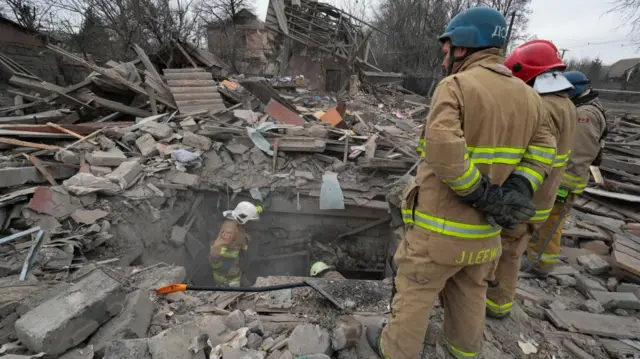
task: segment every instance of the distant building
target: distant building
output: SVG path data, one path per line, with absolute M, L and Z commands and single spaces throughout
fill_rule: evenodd
M 640 58 L 630 58 L 626 59 L 622 59 L 616 62 L 609 67 L 609 71 L 607 73 L 607 80 L 615 80 L 619 81 L 628 82 L 636 75 L 640 66 Z
M 277 67 L 274 57 L 276 53 L 275 49 L 276 45 L 274 34 L 265 29 L 265 24 L 250 11 L 245 9 L 237 13 L 234 21 L 229 20 L 212 23 L 207 25 L 208 47 L 209 51 L 222 59 L 232 68 L 249 76 L 254 75 L 274 75 Z

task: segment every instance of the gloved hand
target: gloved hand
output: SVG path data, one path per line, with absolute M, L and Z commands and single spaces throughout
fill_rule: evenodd
M 535 213 L 535 208 L 531 202 L 530 197 L 528 198 L 515 189 L 522 184 L 518 178 L 506 188 L 491 183 L 489 177 L 483 173 L 480 185 L 474 192 L 465 197 L 460 197 L 461 202 L 471 205 L 478 210 L 484 213 L 488 223 L 494 226 L 499 225 L 506 228 L 513 228 L 518 224 L 532 217 Z M 529 197 L 534 192 L 531 189 Z M 523 183 L 528 186 L 528 182 Z
M 513 174 L 504 182 L 502 187 L 503 191 L 503 204 L 509 216 L 506 217 L 504 223 L 500 223 L 503 218 L 496 218 L 497 223 L 506 228 L 514 228 L 516 225 L 529 219 L 535 215 L 535 207 L 531 201 L 534 192 L 532 187 L 528 180 L 522 176 Z

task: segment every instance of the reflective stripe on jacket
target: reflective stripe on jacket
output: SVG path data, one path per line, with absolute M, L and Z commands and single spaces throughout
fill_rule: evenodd
M 604 111 L 597 98 L 577 107 L 577 119 L 576 128 L 573 145 L 565 173 L 563 174 L 561 187 L 566 189 L 576 194 L 583 192 L 588 182 L 590 176 L 589 167 L 597 156 L 601 148 L 600 141 L 606 128 L 606 119 Z
M 223 258 L 234 259 L 239 258 L 241 251 L 246 250 L 247 244 L 247 234 L 239 223 L 233 220 L 225 220 L 221 226 L 217 239 L 211 244 L 210 255 L 210 259 Z
M 555 159 L 555 141 L 548 122 L 549 118 L 542 106 L 541 99 L 533 89 L 512 75 L 504 65 L 500 50 L 488 49 L 476 52 L 465 59 L 460 68 L 459 72 L 444 79 L 439 83 L 433 96 L 423 137 L 425 157 L 418 167 L 415 183 L 405 193 L 403 215 L 406 222 L 445 238 L 474 239 L 474 248 L 480 248 L 477 241 L 487 241 L 488 248 L 500 247 L 500 227 L 488 225 L 484 215 L 471 206 L 460 203 L 457 197 L 469 195 L 478 187 L 482 173 L 489 175 L 493 183 L 502 184 L 513 171 L 527 177 L 535 190 L 542 184 Z M 464 250 L 465 244 L 460 244 L 460 250 Z M 408 198 L 416 191 L 415 198 Z
M 553 208 L 559 187 L 560 187 L 562 178 L 571 150 L 575 133 L 577 114 L 576 108 L 565 92 L 561 94 L 546 94 L 541 96 L 544 107 L 549 115 L 552 129 L 557 145 L 557 153 L 553 162 L 551 171 L 548 177 L 537 192 L 534 194 L 533 201 L 536 208 L 536 213 L 530 222 L 542 222 L 547 220 Z

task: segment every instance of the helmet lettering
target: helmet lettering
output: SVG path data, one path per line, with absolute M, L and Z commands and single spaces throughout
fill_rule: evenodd
M 497 25 L 496 27 L 495 25 L 494 31 L 492 35 L 492 38 L 497 37 L 504 39 L 506 39 L 507 35 L 507 31 L 508 31 L 507 27 L 505 27 Z

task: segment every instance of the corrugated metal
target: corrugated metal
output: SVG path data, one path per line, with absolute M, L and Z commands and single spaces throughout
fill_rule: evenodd
M 217 90 L 217 86 L 211 75 L 201 68 L 195 68 L 191 69 L 164 69 L 164 76 L 167 83 L 173 96 L 180 113 L 184 114 L 191 113 L 205 109 L 214 112 L 226 108 L 220 95 Z

